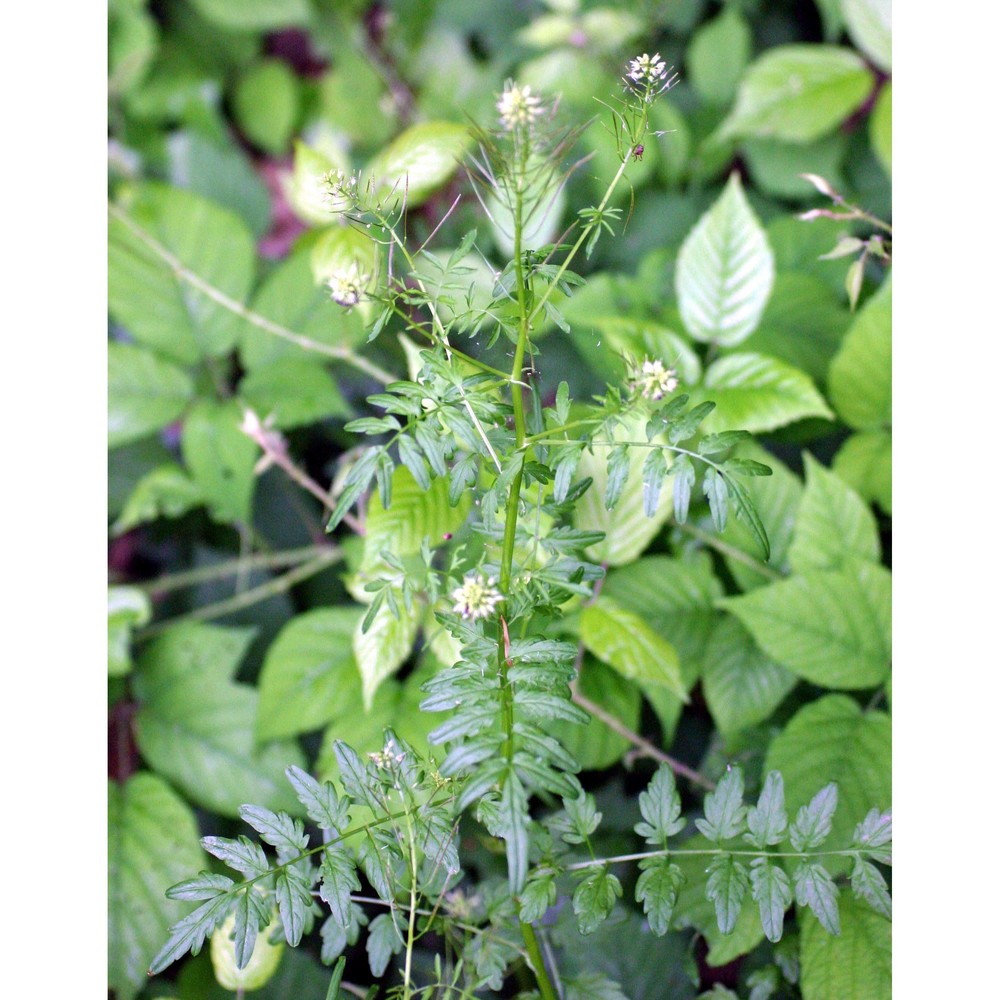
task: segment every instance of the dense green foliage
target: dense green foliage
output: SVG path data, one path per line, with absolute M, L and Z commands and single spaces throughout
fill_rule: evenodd
M 891 523 L 891 29 L 883 0 L 467 3 L 309 0 L 113 0 L 110 9 L 109 336 L 109 984 L 118 997 L 334 997 L 351 992 L 582 997 L 872 1000 L 890 995 Z

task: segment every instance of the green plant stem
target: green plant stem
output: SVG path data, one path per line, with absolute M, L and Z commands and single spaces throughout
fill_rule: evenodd
M 636 861 L 660 857 L 692 856 L 714 856 L 727 855 L 732 856 L 800 859 L 817 857 L 844 856 L 859 856 L 865 852 L 854 848 L 808 852 L 773 852 L 761 850 L 729 850 L 722 848 L 714 849 L 666 849 L 648 852 L 640 852 L 574 863 L 565 867 L 564 871 L 582 870 L 598 866 Z
M 557 996 L 548 975 L 535 930 L 530 923 L 519 921 L 524 942 L 529 956 L 531 969 L 535 976 L 543 1000 L 558 1000 Z
M 327 345 L 299 334 L 251 310 L 241 303 L 233 299 L 188 268 L 177 257 L 130 217 L 122 208 L 110 202 L 108 208 L 110 214 L 124 225 L 174 272 L 177 278 L 197 289 L 213 301 L 257 328 L 306 350 L 321 354 L 349 365 L 384 384 L 397 380 L 394 375 L 342 345 Z
M 274 553 L 265 553 L 228 560 L 213 565 L 167 575 L 132 585 L 152 595 L 164 594 L 221 578 L 255 570 L 281 568 L 305 562 L 331 549 L 331 545 L 311 545 Z
M 331 547 L 315 558 L 296 567 L 283 575 L 233 597 L 202 606 L 182 615 L 155 623 L 139 631 L 135 637 L 139 640 L 150 638 L 173 625 L 184 621 L 209 620 L 237 612 L 269 598 L 286 592 L 299 583 L 315 575 L 344 557 L 341 549 Z

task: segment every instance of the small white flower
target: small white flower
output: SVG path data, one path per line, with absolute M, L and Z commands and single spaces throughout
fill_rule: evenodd
M 348 309 L 358 304 L 362 295 L 362 275 L 355 265 L 345 271 L 331 275 L 327 281 L 327 286 L 334 301 Z
M 496 581 L 494 577 L 485 578 L 480 574 L 468 575 L 461 586 L 452 591 L 451 597 L 455 602 L 453 610 L 464 618 L 477 619 L 490 617 L 504 597 L 495 586 Z
M 665 367 L 660 359 L 652 360 L 646 359 L 633 380 L 633 387 L 642 397 L 654 400 L 659 400 L 676 389 L 679 383 L 674 369 Z
M 352 210 L 357 205 L 358 177 L 354 174 L 345 174 L 343 170 L 335 169 L 327 172 L 321 179 L 323 190 L 322 196 L 328 208 L 333 212 L 339 214 Z
M 530 125 L 542 113 L 541 98 L 531 95 L 531 88 L 527 85 L 521 87 L 508 80 L 505 84 L 504 92 L 496 102 L 501 124 L 505 130 L 510 131 L 519 126 Z
M 670 88 L 676 79 L 676 74 L 668 75 L 669 71 L 658 52 L 651 56 L 645 53 L 630 61 L 627 75 L 623 78 L 627 86 L 649 103 L 657 96 Z

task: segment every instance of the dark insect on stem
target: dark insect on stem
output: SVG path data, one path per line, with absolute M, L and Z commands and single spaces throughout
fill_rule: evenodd
M 641 161 L 644 151 L 644 145 L 638 144 L 635 148 L 633 152 L 633 161 Z

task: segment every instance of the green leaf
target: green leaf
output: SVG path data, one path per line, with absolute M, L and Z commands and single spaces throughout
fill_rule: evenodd
M 253 736 L 257 709 L 257 693 L 253 688 L 230 680 L 252 637 L 252 631 L 185 622 L 167 629 L 144 649 L 136 671 L 135 689 L 142 706 L 136 718 L 136 736 L 140 751 L 152 767 L 175 783 L 194 802 L 223 816 L 238 817 L 240 807 L 247 799 L 297 815 L 303 811 L 283 775 L 288 764 L 304 765 L 300 749 L 292 742 L 272 743 L 258 747 Z
M 706 471 L 703 478 L 703 491 L 708 501 L 713 522 L 716 531 L 721 533 L 725 528 L 727 522 L 729 493 L 725 478 L 717 473 L 715 469 L 710 467 Z
M 842 347 L 831 363 L 829 377 L 830 398 L 839 416 L 851 427 L 857 430 L 875 429 L 890 426 L 892 417 L 891 372 L 891 342 L 892 296 L 891 285 L 886 284 L 865 304 L 845 337 Z
M 752 37 L 750 27 L 743 15 L 734 7 L 726 7 L 717 17 L 701 26 L 692 37 L 686 56 L 691 84 L 704 102 L 716 105 L 727 105 L 732 101 L 741 75 L 750 58 L 752 50 Z
M 422 123 L 409 127 L 372 160 L 365 172 L 373 174 L 376 191 L 384 198 L 392 192 L 393 200 L 405 201 L 408 208 L 416 208 L 453 175 L 472 142 L 467 127 L 455 123 L 439 121 Z
M 729 854 L 724 854 L 714 858 L 708 866 L 708 879 L 706 891 L 708 898 L 715 905 L 717 925 L 723 934 L 730 934 L 735 927 L 746 891 L 750 885 L 746 866 Z
M 184 279 L 120 219 L 109 217 L 108 300 L 110 314 L 132 334 L 137 341 L 182 364 L 192 364 L 204 355 L 221 356 L 234 347 L 240 322 L 237 316 Z M 191 192 L 147 182 L 125 208 L 134 222 L 193 274 L 238 303 L 243 303 L 252 286 L 256 259 L 254 238 L 240 217 Z
M 601 598 L 584 608 L 581 617 L 581 638 L 586 648 L 599 659 L 611 666 L 625 678 L 644 684 L 666 687 L 685 702 L 689 699 L 681 677 L 679 663 L 675 649 L 650 628 L 638 615 L 625 610 L 606 598 Z
M 841 934 L 834 937 L 824 929 L 813 914 L 802 915 L 800 952 L 802 1000 L 858 1000 L 891 996 L 891 924 L 865 905 L 845 896 L 840 902 Z
M 616 900 L 622 896 L 623 891 L 620 881 L 603 866 L 589 874 L 577 887 L 573 895 L 573 911 L 577 918 L 579 930 L 582 935 L 591 934 L 605 921 L 612 911 Z
M 803 861 L 795 870 L 793 877 L 796 903 L 799 908 L 808 908 L 812 910 L 820 924 L 828 933 L 835 935 L 840 933 L 839 909 L 837 904 L 838 890 L 828 873 L 820 863 L 813 861 Z
M 719 605 L 737 616 L 766 654 L 804 679 L 829 688 L 859 689 L 878 686 L 888 676 L 891 634 L 891 574 L 882 567 L 871 563 L 856 563 L 851 567 L 836 571 L 811 572 L 760 588 L 746 595 L 721 600 Z
M 873 151 L 886 172 L 891 178 L 892 162 L 892 84 L 889 80 L 882 88 L 869 121 L 869 138 Z
M 704 804 L 704 819 L 697 819 L 694 824 L 702 834 L 715 844 L 739 836 L 746 826 L 746 808 L 742 802 L 744 787 L 742 771 L 739 767 L 729 767 L 720 780 L 715 790 L 707 795 Z
M 194 394 L 194 385 L 188 374 L 173 364 L 138 346 L 109 342 L 108 347 L 108 445 L 112 448 L 144 437 L 167 426 L 181 416 Z
M 647 518 L 644 509 L 641 470 L 646 457 L 646 448 L 632 448 L 628 450 L 628 485 L 610 512 L 605 500 L 609 491 L 607 449 L 598 447 L 592 452 L 584 451 L 577 468 L 577 480 L 592 478 L 593 484 L 579 500 L 574 511 L 574 526 L 580 530 L 605 532 L 605 540 L 587 549 L 590 560 L 616 566 L 631 562 L 638 557 L 658 533 L 673 511 L 672 488 L 664 484 L 655 515 Z M 644 440 L 643 421 L 632 418 L 615 429 L 614 438 L 624 440 Z
M 851 886 L 855 896 L 865 901 L 879 914 L 887 919 L 891 919 L 891 900 L 885 879 L 874 864 L 860 858 L 855 858 L 853 867 L 851 871 Z
M 185 464 L 203 495 L 213 518 L 222 523 L 249 523 L 255 482 L 254 467 L 258 454 L 258 446 L 241 431 L 242 413 L 234 402 L 218 402 L 202 398 L 193 406 L 185 419 L 181 436 L 181 449 Z
M 395 924 L 392 913 L 383 913 L 373 919 L 369 926 L 366 946 L 371 974 L 377 978 L 384 974 L 393 955 L 397 954 L 403 949 L 403 939 Z
M 657 449 L 651 449 L 643 464 L 642 476 L 643 482 L 643 509 L 647 517 L 654 517 L 659 506 L 660 493 L 664 478 L 667 473 L 667 462 L 664 451 Z
M 764 858 L 757 858 L 751 863 L 750 878 L 752 897 L 758 904 L 762 926 L 769 941 L 775 943 L 781 939 L 783 928 L 784 911 L 792 904 L 792 893 L 788 877 L 782 868 Z
M 273 58 L 265 58 L 248 67 L 239 77 L 233 94 L 232 107 L 235 120 L 243 134 L 257 146 L 273 155 L 280 155 L 286 151 L 296 125 L 299 107 L 299 80 L 286 61 Z
M 793 540 L 788 557 L 794 571 L 804 573 L 814 570 L 836 570 L 850 566 L 853 558 L 877 563 L 881 557 L 877 526 L 871 510 L 836 474 L 824 468 L 807 452 L 805 456 L 806 486 L 799 509 Z
M 811 851 L 821 846 L 829 835 L 838 800 L 838 792 L 836 783 L 830 783 L 816 793 L 808 803 L 800 807 L 790 830 L 790 840 L 795 851 Z
M 245 376 L 240 383 L 239 394 L 262 419 L 271 417 L 274 426 L 282 430 L 313 423 L 331 417 L 350 417 L 351 410 L 333 379 L 323 366 L 309 361 L 292 358 L 284 358 L 266 366 L 257 367 Z
M 286 737 L 320 728 L 336 716 L 347 699 L 356 698 L 360 690 L 360 677 L 352 651 L 353 636 L 359 620 L 358 610 L 347 607 L 313 609 L 297 616 L 286 624 L 268 649 L 259 680 L 259 701 L 256 725 L 256 737 L 262 741 Z
M 840 133 L 835 133 L 809 143 L 787 142 L 772 138 L 747 138 L 742 141 L 740 150 L 747 163 L 751 180 L 762 193 L 779 198 L 801 202 L 813 202 L 816 197 L 816 189 L 813 184 L 802 178 L 802 174 L 817 174 L 827 179 L 833 187 L 842 190 L 849 187 L 842 169 L 848 152 L 848 137 Z
M 809 377 L 803 372 L 777 359 L 754 353 L 743 352 L 725 355 L 712 364 L 707 371 L 700 394 L 715 401 L 716 407 L 703 424 L 704 432 L 718 432 L 738 427 L 753 432 L 769 431 L 808 417 L 820 417 L 833 420 L 834 416 Z
M 735 106 L 720 130 L 723 137 L 746 136 L 771 137 L 793 142 L 809 142 L 830 132 L 861 105 L 871 89 L 873 79 L 863 60 L 853 51 L 841 47 L 810 44 L 795 44 L 769 49 L 749 67 L 741 82 Z
M 152 605 L 146 593 L 136 587 L 118 586 L 108 588 L 108 677 L 122 676 L 130 672 L 132 665 L 130 648 L 133 629 L 148 622 L 152 614 Z
M 529 849 L 528 826 L 530 819 L 527 793 L 512 766 L 507 770 L 501 793 L 499 805 L 499 816 L 506 852 L 508 875 L 508 886 L 512 895 L 518 895 L 526 882 L 529 859 Z
M 841 7 L 848 34 L 857 47 L 881 70 L 887 73 L 891 72 L 892 64 L 892 13 L 890 0 L 842 0 Z
M 725 618 L 714 630 L 705 652 L 705 666 L 702 684 L 705 698 L 713 719 L 721 734 L 728 740 L 740 732 L 767 720 L 797 682 L 795 675 L 769 657 L 756 646 L 748 632 L 733 618 Z
M 884 860 L 888 863 L 889 857 L 881 857 L 882 853 L 874 850 L 891 844 L 892 838 L 892 812 L 882 812 L 877 806 L 868 812 L 863 820 L 857 825 L 852 841 L 852 845 L 861 848 L 874 855 L 878 855 L 878 860 Z
M 756 806 L 750 807 L 747 812 L 747 824 L 749 832 L 745 835 L 745 839 L 759 848 L 776 845 L 783 840 L 787 824 L 787 814 L 784 807 L 784 791 L 782 775 L 778 772 L 772 770 L 767 776 Z
M 412 614 L 404 607 L 399 608 L 399 619 L 394 616 L 387 602 L 379 608 L 368 631 L 362 632 L 363 621 L 358 621 L 355 628 L 352 645 L 355 660 L 362 679 L 362 689 L 365 712 L 370 710 L 377 690 L 384 681 L 395 673 L 410 655 L 419 625 L 418 608 L 414 607 Z
M 772 288 L 774 277 L 774 260 L 764 232 L 743 191 L 738 175 L 734 171 L 720 197 L 700 220 L 682 244 L 677 258 L 676 286 L 679 309 L 687 331 L 698 341 L 731 346 L 744 341 L 758 325 Z
M 204 502 L 201 491 L 185 474 L 179 466 L 168 464 L 158 466 L 140 479 L 126 501 L 120 516 L 113 526 L 112 533 L 116 535 L 122 534 L 141 524 L 163 518 L 177 518 Z
M 264 31 L 303 25 L 310 21 L 311 15 L 309 0 L 241 0 L 237 5 L 228 0 L 190 0 L 193 6 L 208 20 L 225 28 L 253 31 Z
M 891 801 L 891 724 L 888 716 L 880 712 L 865 713 L 846 695 L 830 694 L 804 706 L 771 743 L 764 764 L 765 770 L 778 769 L 784 776 L 787 807 L 793 813 L 814 798 L 817 789 L 831 782 L 836 782 L 839 805 L 830 823 L 830 843 L 836 845 L 848 844 L 858 819 L 874 806 L 887 807 Z M 825 819 L 818 826 L 806 826 L 798 816 L 793 828 L 823 830 Z M 823 809 L 814 805 L 815 812 L 821 816 Z M 841 864 L 834 873 L 845 870 Z M 834 871 L 835 861 L 828 866 Z
M 198 830 L 193 812 L 162 778 L 142 771 L 132 776 L 124 785 L 108 782 L 108 984 L 122 1000 L 132 1000 L 148 982 L 147 969 L 167 936 L 169 927 L 183 916 L 188 906 L 163 894 L 167 888 L 206 864 L 206 858 L 199 845 Z
M 682 831 L 687 823 L 682 816 L 681 802 L 672 770 L 662 762 L 646 788 L 639 796 L 639 808 L 645 822 L 636 824 L 634 828 L 637 834 L 645 838 L 645 843 L 665 848 L 667 839 Z
M 649 921 L 650 929 L 656 936 L 663 936 L 669 930 L 672 915 L 677 900 L 678 890 L 683 877 L 681 869 L 664 857 L 643 860 L 640 864 L 642 871 L 636 883 L 635 900 L 641 903 Z
M 859 432 L 848 437 L 833 459 L 833 471 L 853 488 L 864 500 L 877 503 L 888 515 L 892 513 L 892 437 L 890 432 L 878 430 Z

